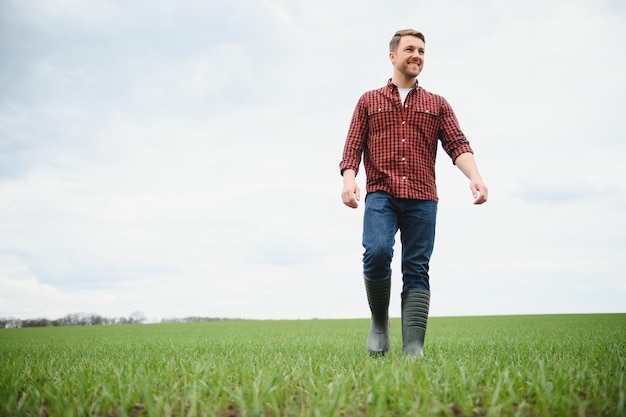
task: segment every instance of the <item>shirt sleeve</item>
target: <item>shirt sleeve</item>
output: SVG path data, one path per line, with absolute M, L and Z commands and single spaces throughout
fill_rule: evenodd
M 366 100 L 365 94 L 359 100 L 357 104 L 352 117 L 343 152 L 342 160 L 339 165 L 341 175 L 343 175 L 343 171 L 347 169 L 352 169 L 357 175 L 366 142 L 368 131 L 368 118 Z
M 443 97 L 442 100 L 441 112 L 442 116 L 439 135 L 443 148 L 454 164 L 457 157 L 464 153 L 473 153 L 471 146 L 461 129 L 455 114 L 448 102 Z

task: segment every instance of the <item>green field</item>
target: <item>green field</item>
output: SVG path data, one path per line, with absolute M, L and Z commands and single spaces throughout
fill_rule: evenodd
M 626 416 L 626 314 L 592 315 L 501 316 L 430 319 L 424 359 L 411 360 L 402 356 L 399 318 L 392 321 L 392 352 L 383 358 L 370 358 L 364 349 L 369 320 L 231 321 L 184 324 L 166 324 L 0 329 L 0 415 L 5 416 L 447 416 Z

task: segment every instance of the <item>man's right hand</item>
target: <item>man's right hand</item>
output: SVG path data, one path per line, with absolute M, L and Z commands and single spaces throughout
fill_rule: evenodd
M 345 205 L 351 208 L 356 209 L 358 206 L 358 201 L 360 201 L 360 189 L 356 181 L 355 177 L 355 173 L 353 169 L 348 169 L 343 172 L 343 181 L 342 200 Z

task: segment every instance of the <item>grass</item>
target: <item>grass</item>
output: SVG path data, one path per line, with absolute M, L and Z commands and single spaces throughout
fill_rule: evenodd
M 410 360 L 402 356 L 399 319 L 392 321 L 392 352 L 381 358 L 369 358 L 364 344 L 369 320 L 241 321 L 200 323 L 6 329 L 0 330 L 0 416 L 10 416 L 334 416 L 626 416 L 626 314 L 573 315 L 430 318 L 424 360 Z

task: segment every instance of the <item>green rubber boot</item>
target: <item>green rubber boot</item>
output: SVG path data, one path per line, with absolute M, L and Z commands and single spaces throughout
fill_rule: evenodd
M 424 357 L 423 349 L 429 311 L 430 292 L 425 290 L 412 288 L 405 291 L 402 294 L 401 314 L 402 326 L 403 352 L 409 357 Z
M 371 321 L 367 341 L 367 350 L 371 356 L 383 355 L 389 351 L 391 347 L 389 329 L 389 317 L 388 310 L 390 297 L 391 283 L 391 276 L 381 280 L 372 280 L 364 278 L 368 301 L 371 313 Z

